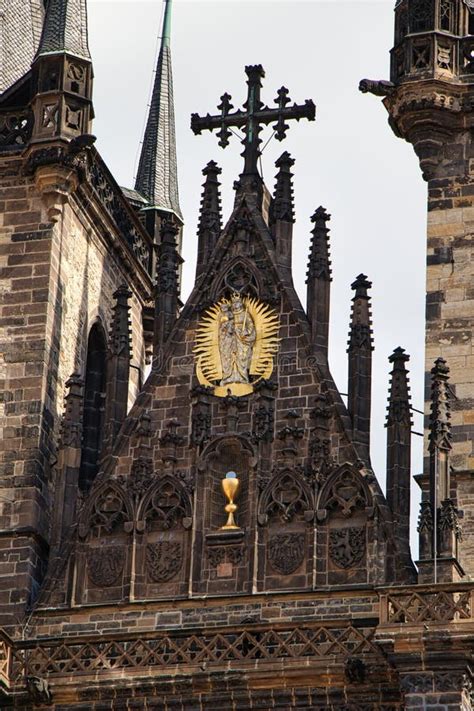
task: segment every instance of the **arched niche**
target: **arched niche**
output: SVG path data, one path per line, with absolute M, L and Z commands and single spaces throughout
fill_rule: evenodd
M 131 534 L 133 527 L 133 508 L 128 496 L 120 484 L 111 479 L 104 482 L 93 491 L 80 517 L 78 529 L 78 542 L 75 571 L 76 587 L 75 600 L 83 604 L 127 600 L 130 588 Z
M 84 384 L 83 436 L 79 477 L 79 488 L 83 491 L 89 490 L 99 470 L 99 462 L 103 437 L 105 409 L 106 365 L 107 346 L 105 331 L 98 320 L 91 328 L 88 339 Z
M 185 595 L 188 589 L 191 552 L 192 507 L 190 496 L 181 482 L 173 474 L 157 475 L 155 481 L 143 499 L 138 510 L 138 530 L 135 569 L 135 599 L 142 599 Z
M 250 592 L 252 587 L 253 552 L 257 506 L 256 461 L 254 448 L 247 437 L 236 434 L 218 436 L 208 444 L 199 460 L 196 487 L 196 529 L 195 538 L 196 542 L 193 569 L 193 583 L 195 591 L 213 594 L 240 592 Z M 240 483 L 240 489 L 235 502 L 238 508 L 234 518 L 240 529 L 232 531 L 222 529 L 227 519 L 225 508 L 227 501 L 222 490 L 222 481 L 229 471 L 237 473 Z
M 259 528 L 258 535 L 258 576 L 260 589 L 309 589 L 312 585 L 314 499 L 311 489 L 305 480 L 301 472 L 290 467 L 286 467 L 276 472 L 263 490 L 259 500 L 258 517 Z
M 333 473 L 327 480 L 320 493 L 317 508 L 318 525 L 317 530 L 317 559 L 322 561 L 317 573 L 317 583 L 321 585 L 330 585 L 364 583 L 369 582 L 373 565 L 371 552 L 374 548 L 373 498 L 366 480 L 357 469 L 346 463 Z

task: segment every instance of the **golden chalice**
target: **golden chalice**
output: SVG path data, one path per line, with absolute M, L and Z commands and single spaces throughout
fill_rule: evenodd
M 228 472 L 223 480 L 221 480 L 222 488 L 228 502 L 225 507 L 228 517 L 226 524 L 219 530 L 238 530 L 239 526 L 235 523 L 234 514 L 237 509 L 237 506 L 234 502 L 240 487 L 240 482 L 235 472 Z

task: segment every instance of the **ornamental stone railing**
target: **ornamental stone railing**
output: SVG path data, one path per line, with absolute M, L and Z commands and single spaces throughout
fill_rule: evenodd
M 380 626 L 393 625 L 427 623 L 441 623 L 465 621 L 474 621 L 474 585 L 459 585 L 415 586 L 398 591 L 391 591 L 381 595 L 380 604 Z
M 23 148 L 28 142 L 31 136 L 33 125 L 33 113 L 27 109 L 20 109 L 6 111 L 0 111 L 0 153 L 17 148 Z
M 117 227 L 135 258 L 147 273 L 151 274 L 153 262 L 153 244 L 152 239 L 141 225 L 139 221 L 126 201 L 122 191 L 115 181 L 107 167 L 97 151 L 92 149 L 86 171 L 86 179 L 100 203 Z
M 12 653 L 12 641 L 0 630 L 0 689 L 8 689 L 10 685 L 10 677 Z
M 384 666 L 385 662 L 380 652 L 373 642 L 374 628 L 357 627 L 347 624 L 333 626 L 310 623 L 300 625 L 268 626 L 256 625 L 250 630 L 183 631 L 144 633 L 140 635 L 129 635 L 125 638 L 92 638 L 86 641 L 68 640 L 48 640 L 18 645 L 13 664 L 12 679 L 17 685 L 26 676 L 54 679 L 92 675 L 96 678 L 125 671 L 144 669 L 156 673 L 181 666 L 188 668 L 193 666 L 219 669 L 231 663 L 238 665 L 240 661 L 244 666 L 257 661 L 259 666 L 266 661 L 283 660 L 304 662 L 339 658 L 343 660 L 355 655 L 371 656 Z

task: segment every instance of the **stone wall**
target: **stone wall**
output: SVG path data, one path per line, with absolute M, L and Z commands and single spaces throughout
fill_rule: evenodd
M 426 368 L 425 411 L 430 412 L 431 375 L 430 371 L 436 358 L 443 357 L 450 369 L 452 441 L 452 453 L 450 459 L 453 470 L 452 492 L 456 495 L 461 516 L 462 540 L 460 544 L 460 562 L 467 574 L 472 575 L 474 571 L 474 558 L 472 554 L 474 543 L 474 488 L 472 484 L 472 473 L 474 469 L 474 244 L 474 184 L 470 174 L 449 177 L 457 168 L 451 161 L 445 169 L 446 177 L 432 178 L 429 182 L 427 264 L 426 339 Z M 470 161 L 459 162 L 460 169 L 470 170 Z M 426 462 L 429 454 L 425 449 Z M 425 471 L 430 468 L 426 463 Z
M 150 278 L 142 272 L 139 288 L 125 268 L 117 250 L 107 239 L 107 233 L 75 197 L 64 207 L 63 216 L 52 224 L 32 178 L 24 174 L 19 157 L 4 158 L 0 166 L 0 292 L 1 304 L 0 327 L 1 351 L 0 540 L 2 553 L 0 563 L 0 600 L 0 610 L 6 612 L 6 607 L 27 604 L 36 596 L 39 583 L 44 574 L 50 536 L 50 511 L 54 487 L 52 469 L 56 459 L 60 420 L 64 407 L 65 383 L 74 371 L 84 376 L 88 331 L 95 320 L 100 319 L 107 333 L 111 317 L 112 294 L 121 283 L 128 283 L 132 291 L 132 335 L 133 351 L 130 398 L 136 395 L 145 364 L 144 342 L 141 316 L 147 289 L 151 290 Z M 7 621 L 0 612 L 0 621 Z

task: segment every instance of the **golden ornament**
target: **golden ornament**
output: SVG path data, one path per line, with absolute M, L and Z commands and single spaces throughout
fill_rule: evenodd
M 196 374 L 201 385 L 213 387 L 215 396 L 224 397 L 228 395 L 243 396 L 251 393 L 259 380 L 269 378 L 273 371 L 275 355 L 278 349 L 279 316 L 274 309 L 255 298 L 247 296 L 243 297 L 235 291 L 229 299 L 223 298 L 206 312 L 197 330 L 195 351 L 196 359 Z

